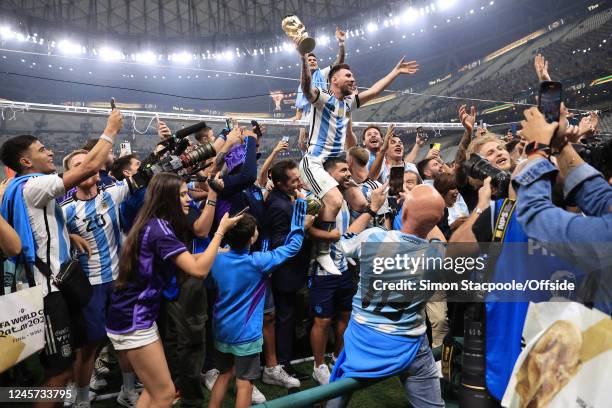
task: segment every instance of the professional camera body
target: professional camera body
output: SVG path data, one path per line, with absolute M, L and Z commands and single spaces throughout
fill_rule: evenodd
M 467 175 L 476 179 L 483 180 L 488 177 L 491 177 L 491 186 L 495 188 L 496 191 L 493 197 L 495 199 L 506 198 L 508 195 L 511 178 L 511 173 L 499 169 L 495 167 L 487 160 L 478 154 L 472 154 L 468 160 L 463 163 L 464 169 Z
M 215 157 L 216 152 L 213 146 L 207 142 L 200 145 L 192 149 L 187 149 L 191 146 L 187 136 L 196 133 L 207 126 L 205 122 L 201 122 L 180 130 L 173 135 L 162 141 L 157 146 L 162 148 L 151 154 L 143 160 L 137 174 L 132 177 L 132 181 L 139 187 L 146 185 L 154 175 L 163 172 L 171 172 L 187 178 L 205 168 L 211 164 L 204 164 L 209 159 Z
M 598 135 L 588 138 L 586 142 L 573 144 L 574 148 L 584 161 L 603 173 L 606 179 L 612 177 L 612 135 L 606 134 L 608 135 Z

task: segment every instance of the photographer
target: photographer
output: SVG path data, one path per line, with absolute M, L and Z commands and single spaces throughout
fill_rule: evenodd
M 529 142 L 526 148 L 528 155 L 528 161 L 524 168 L 512 179 L 518 195 L 517 215 L 519 222 L 529 237 L 550 245 L 559 256 L 573 260 L 583 269 L 592 274 L 592 284 L 599 285 L 596 306 L 608 314 L 612 312 L 612 290 L 609 277 L 610 266 L 609 247 L 601 244 L 612 241 L 612 188 L 597 170 L 585 163 L 568 140 L 566 115 L 562 113 L 560 126 L 558 122 L 548 123 L 536 107 L 524 111 L 525 120 L 521 122 L 523 128 L 522 134 Z M 551 199 L 551 182 L 559 171 L 564 180 L 564 194 L 567 199 L 573 199 L 585 216 L 571 213 L 555 206 Z M 557 152 L 558 169 L 548 160 L 551 149 Z
M 53 162 L 53 152 L 47 149 L 36 137 L 29 135 L 20 135 L 7 140 L 0 150 L 0 155 L 3 163 L 17 173 L 17 177 L 10 183 L 3 197 L 2 214 L 5 218 L 12 212 L 12 225 L 25 243 L 20 261 L 29 263 L 33 271 L 35 283 L 43 287 L 45 322 L 46 346 L 41 355 L 41 362 L 45 370 L 43 387 L 65 387 L 71 375 L 71 369 L 74 358 L 74 349 L 77 344 L 74 327 L 74 322 L 66 300 L 52 280 L 70 260 L 70 240 L 63 214 L 55 198 L 64 196 L 66 192 L 84 180 L 98 173 L 106 161 L 119 131 L 123 125 L 123 118 L 120 112 L 114 109 L 109 116 L 106 127 L 98 142 L 85 157 L 81 165 L 60 175 L 56 174 Z

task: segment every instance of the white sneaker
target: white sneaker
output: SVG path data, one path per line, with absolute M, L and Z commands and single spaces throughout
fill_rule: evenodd
M 103 378 L 97 376 L 94 371 L 90 380 L 89 386 L 90 390 L 96 392 L 100 391 L 106 387 L 108 386 L 108 385 L 107 381 Z
M 139 396 L 138 392 L 134 389 L 130 390 L 125 390 L 123 386 L 121 386 L 121 390 L 117 397 L 117 403 L 123 406 L 128 408 L 132 408 L 136 407 L 137 399 L 138 401 Z
M 201 374 L 201 381 L 209 391 L 212 391 L 212 389 L 219 375 L 219 370 L 215 369 L 210 369 L 212 370 L 209 370 L 205 373 Z
M 77 394 L 76 384 L 73 382 L 69 382 L 66 387 L 66 395 L 70 395 L 70 397 L 65 398 L 64 403 L 64 407 L 69 407 L 73 405 L 75 403 L 76 399 L 76 392 Z
M 98 357 L 95 361 L 94 366 L 94 371 L 97 377 L 105 377 L 109 375 L 110 374 L 110 370 L 109 368 L 102 359 Z
M 266 402 L 266 398 L 261 392 L 255 385 L 253 385 L 252 396 L 252 403 L 255 404 L 260 404 Z
M 282 386 L 286 388 L 296 388 L 300 387 L 300 382 L 298 379 L 291 376 L 284 370 L 282 366 L 278 365 L 271 368 L 265 367 L 263 373 L 262 378 L 262 382 L 266 384 Z
M 329 383 L 330 377 L 330 372 L 328 367 L 326 364 L 322 364 L 318 367 L 314 366 L 313 371 L 312 378 L 316 381 L 321 385 L 324 385 Z

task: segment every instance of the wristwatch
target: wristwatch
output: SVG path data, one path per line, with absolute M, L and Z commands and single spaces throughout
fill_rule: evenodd
M 377 215 L 377 213 L 371 209 L 370 205 L 367 205 L 364 212 L 369 214 L 371 217 L 375 218 Z
M 481 215 L 482 214 L 484 210 L 481 209 L 477 207 L 475 209 L 475 213 L 479 215 Z
M 208 199 L 206 201 L 206 205 L 209 205 L 214 207 L 215 205 L 216 207 L 216 201 Z
M 525 147 L 525 154 L 528 156 L 532 154 L 533 153 L 538 152 L 540 151 L 546 153 L 549 157 L 551 153 L 551 149 L 550 145 L 536 142 L 529 142 Z

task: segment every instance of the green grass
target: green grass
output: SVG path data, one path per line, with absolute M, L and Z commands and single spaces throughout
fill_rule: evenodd
M 408 401 L 398 377 L 393 377 L 356 392 L 352 396 L 349 408 L 403 408 L 408 406 Z M 267 385 L 258 380 L 255 384 L 269 401 L 287 395 L 287 390 L 282 387 Z M 313 362 L 306 362 L 293 366 L 298 372 L 310 375 L 309 379 L 302 381 L 300 390 L 304 390 L 318 385 L 311 377 Z M 109 385 L 105 393 L 117 392 L 121 384 L 121 376 L 117 368 L 108 377 Z M 42 380 L 42 370 L 38 362 L 38 358 L 34 356 L 26 360 L 26 364 L 29 370 L 36 374 L 38 381 Z M 104 408 L 119 407 L 114 398 L 106 400 L 92 402 L 92 408 Z M 234 407 L 234 394 L 231 390 L 226 396 L 223 407 L 230 408 Z M 456 401 L 446 401 L 446 407 L 451 408 L 459 407 Z M 203 386 L 205 406 L 211 393 Z M 174 406 L 180 408 L 180 402 Z
M 349 407 L 354 408 L 404 408 L 408 406 L 408 402 L 403 388 L 397 376 L 388 379 L 356 392 L 353 394 Z M 255 384 L 268 400 L 279 398 L 287 395 L 287 390 L 278 386 L 267 385 L 258 380 Z M 105 401 L 93 402 L 91 407 L 100 408 L 108 408 L 118 406 L 114 399 Z M 306 362 L 293 367 L 299 372 L 310 375 L 312 372 L 312 362 Z M 309 379 L 301 382 L 301 391 L 319 385 L 310 376 Z M 223 405 L 224 408 L 232 408 L 234 405 L 234 393 L 229 391 Z M 204 406 L 206 406 L 210 393 L 207 389 L 203 387 L 205 402 Z M 446 406 L 450 408 L 459 407 L 456 403 L 448 400 Z M 118 381 L 113 388 L 113 384 L 108 385 L 114 389 L 118 389 L 119 383 Z M 120 376 L 118 373 L 113 377 L 120 381 Z M 180 403 L 174 406 L 179 407 Z

